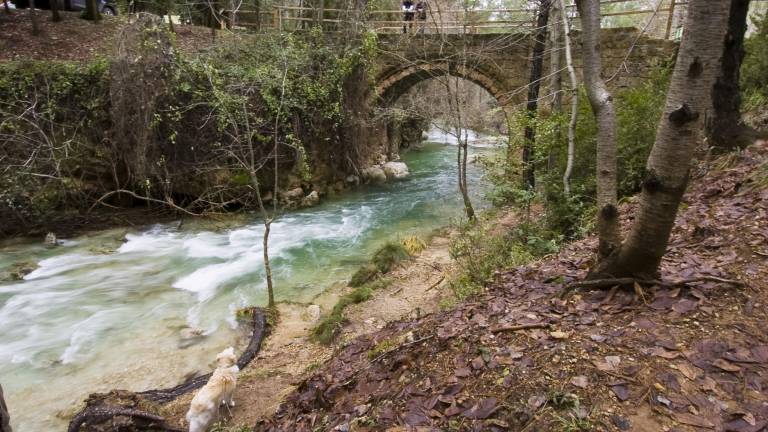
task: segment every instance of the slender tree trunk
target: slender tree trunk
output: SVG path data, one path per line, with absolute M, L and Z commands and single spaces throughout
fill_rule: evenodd
M 570 178 L 573 169 L 575 149 L 575 133 L 578 117 L 578 97 L 579 93 L 578 84 L 573 64 L 571 46 L 571 34 L 567 14 L 563 13 L 562 15 L 564 35 L 565 54 L 567 67 L 569 75 L 571 88 L 571 115 L 568 130 L 568 141 L 566 167 L 563 178 L 564 192 L 565 196 L 570 196 Z M 559 0 L 561 10 L 565 11 L 565 4 L 564 0 Z
M 616 125 L 612 96 L 601 76 L 602 68 L 600 42 L 600 0 L 577 0 L 576 2 L 582 24 L 584 80 L 592 109 L 597 122 L 596 171 L 597 187 L 597 229 L 599 238 L 598 259 L 604 259 L 620 246 L 621 239 L 617 201 L 617 155 L 615 131 Z
M 98 21 L 102 18 L 98 10 L 97 0 L 85 0 L 86 8 L 84 12 L 83 18 L 87 20 Z
M 256 18 L 255 28 L 258 33 L 261 29 L 261 1 L 259 0 L 254 0 L 254 6 L 256 17 Z
M 701 119 L 709 108 L 710 96 L 716 85 L 715 71 L 719 71 L 721 57 L 723 52 L 730 5 L 730 1 L 692 0 L 688 4 L 688 11 L 685 21 L 685 31 L 668 92 L 665 110 L 657 131 L 656 140 L 648 159 L 637 216 L 627 240 L 612 256 L 600 263 L 591 273 L 593 277 L 607 276 L 618 277 L 655 277 L 662 258 L 666 250 L 669 238 L 682 197 L 687 185 L 691 163 L 700 135 Z
M 32 25 L 32 35 L 36 36 L 40 34 L 41 32 L 36 12 L 35 1 L 31 0 L 29 2 L 29 12 L 30 18 Z
M 560 6 L 558 1 L 554 0 L 551 7 L 550 58 L 550 92 L 552 95 L 551 110 L 552 114 L 560 114 L 562 111 L 562 75 L 561 71 L 562 56 L 560 50 L 562 44 L 561 37 Z M 551 147 L 549 151 L 547 167 L 548 171 L 555 168 L 556 160 L 556 147 Z M 559 123 L 556 123 L 555 142 L 560 142 L 561 138 L 561 131 Z
M 751 143 L 754 133 L 742 120 L 740 111 L 741 95 L 739 87 L 740 73 L 740 67 L 745 53 L 744 48 L 744 37 L 747 27 L 747 19 L 750 0 L 730 0 L 730 12 L 721 67 L 712 94 L 713 113 L 707 120 L 706 127 L 709 144 L 717 149 L 726 150 L 745 146 Z
M 531 72 L 528 89 L 527 109 L 527 120 L 524 134 L 525 138 L 523 150 L 524 180 L 525 184 L 532 190 L 535 186 L 535 122 L 538 106 L 538 100 L 541 83 L 543 65 L 544 51 L 546 45 L 550 0 L 541 0 L 537 21 L 537 29 L 534 38 Z
M 51 12 L 52 13 L 51 18 L 52 22 L 59 22 L 62 20 L 60 12 L 59 4 L 59 0 L 50 0 L 50 4 Z

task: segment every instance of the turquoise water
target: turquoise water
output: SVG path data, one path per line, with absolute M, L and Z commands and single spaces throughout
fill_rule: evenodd
M 158 225 L 139 230 L 110 230 L 64 240 L 62 246 L 47 248 L 39 242 L 0 245 L 0 273 L 19 261 L 33 261 L 38 267 L 21 281 L 0 284 L 0 376 L 16 432 L 62 430 L 73 407 L 92 392 L 121 388 L 137 390 L 177 384 L 188 373 L 206 371 L 214 354 L 244 336 L 237 328 L 234 313 L 239 307 L 266 303 L 262 256 L 262 226 L 255 215 L 234 228 L 210 230 L 210 224 L 185 222 L 179 230 L 177 223 Z M 273 225 L 270 244 L 277 299 L 307 302 L 326 288 L 343 282 L 386 240 L 410 234 L 425 234 L 462 216 L 462 203 L 457 188 L 454 145 L 429 143 L 402 156 L 412 174 L 406 179 L 377 186 L 364 186 L 314 207 L 282 215 Z M 469 185 L 476 204 L 482 206 L 481 170 L 474 164 L 469 166 Z M 186 345 L 181 334 L 188 328 L 202 330 L 206 336 L 198 344 Z M 493 151 L 475 147 L 473 153 Z M 431 139 L 443 139 L 433 133 Z

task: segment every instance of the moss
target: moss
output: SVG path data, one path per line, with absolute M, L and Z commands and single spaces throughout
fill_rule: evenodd
M 312 334 L 312 339 L 323 344 L 327 344 L 333 341 L 340 329 L 345 319 L 343 315 L 344 309 L 350 305 L 360 303 L 369 299 L 375 290 L 381 289 L 387 286 L 392 282 L 388 279 L 380 279 L 356 288 L 347 294 L 341 297 L 333 308 L 329 316 L 322 320 L 318 326 L 313 329 Z
M 378 274 L 378 270 L 376 266 L 372 264 L 366 264 L 359 268 L 353 275 L 349 283 L 349 286 L 354 287 L 359 287 L 375 278 Z
M 369 360 L 373 360 L 378 357 L 382 354 L 392 350 L 398 345 L 396 339 L 387 339 L 377 344 L 367 352 L 367 356 Z
M 405 247 L 400 243 L 392 242 L 388 242 L 377 251 L 372 258 L 372 262 L 381 273 L 386 273 L 391 270 L 399 263 L 410 258 L 409 254 Z

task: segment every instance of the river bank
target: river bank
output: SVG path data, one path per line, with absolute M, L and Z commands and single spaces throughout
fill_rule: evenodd
M 34 270 L 22 279 L 0 283 L 0 376 L 16 429 L 58 430 L 88 394 L 119 388 L 134 391 L 173 386 L 190 376 L 207 372 L 210 359 L 227 346 L 248 341 L 234 316 L 238 308 L 265 303 L 266 298 L 261 261 L 261 225 L 258 219 L 245 215 L 213 224 L 192 218 L 141 228 L 120 228 L 62 240 L 60 247 L 46 247 L 40 239 L 26 244 L 20 240 L 0 245 L 0 272 L 19 262 L 30 262 Z M 320 291 L 341 289 L 354 271 L 385 242 L 399 236 L 426 235 L 461 215 L 461 201 L 456 191 L 454 146 L 433 143 L 402 156 L 412 173 L 404 180 L 360 187 L 323 201 L 318 206 L 285 213 L 273 225 L 270 247 L 276 280 L 278 301 L 309 303 Z M 472 165 L 469 169 L 475 197 L 480 200 L 483 193 L 480 167 Z M 44 395 L 38 394 L 41 384 L 48 389 Z
M 297 384 L 318 367 L 329 359 L 337 349 L 356 337 L 381 329 L 387 324 L 394 321 L 414 318 L 437 311 L 442 299 L 452 294 L 444 288 L 454 269 L 449 253 L 450 237 L 456 233 L 448 230 L 440 230 L 429 241 L 425 250 L 385 276 L 391 283 L 384 289 L 377 290 L 369 300 L 349 307 L 345 310 L 345 324 L 334 344 L 330 346 L 319 344 L 311 340 L 311 332 L 317 322 L 307 313 L 307 304 L 285 303 L 278 304 L 279 320 L 266 340 L 259 355 L 239 376 L 235 397 L 236 405 L 226 426 L 234 429 L 251 425 L 273 413 L 286 395 L 295 389 Z M 165 406 L 163 412 L 169 422 L 183 428 L 186 424 L 183 419 L 194 393 L 190 393 Z M 337 287 L 321 293 L 310 302 L 319 306 L 323 315 L 328 314 L 340 297 L 350 291 L 350 287 Z

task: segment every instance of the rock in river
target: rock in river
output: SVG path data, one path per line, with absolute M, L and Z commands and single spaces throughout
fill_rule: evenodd
M 407 165 L 402 162 L 396 162 L 392 161 L 384 164 L 383 169 L 387 179 L 399 179 L 407 177 L 409 175 L 409 171 Z

